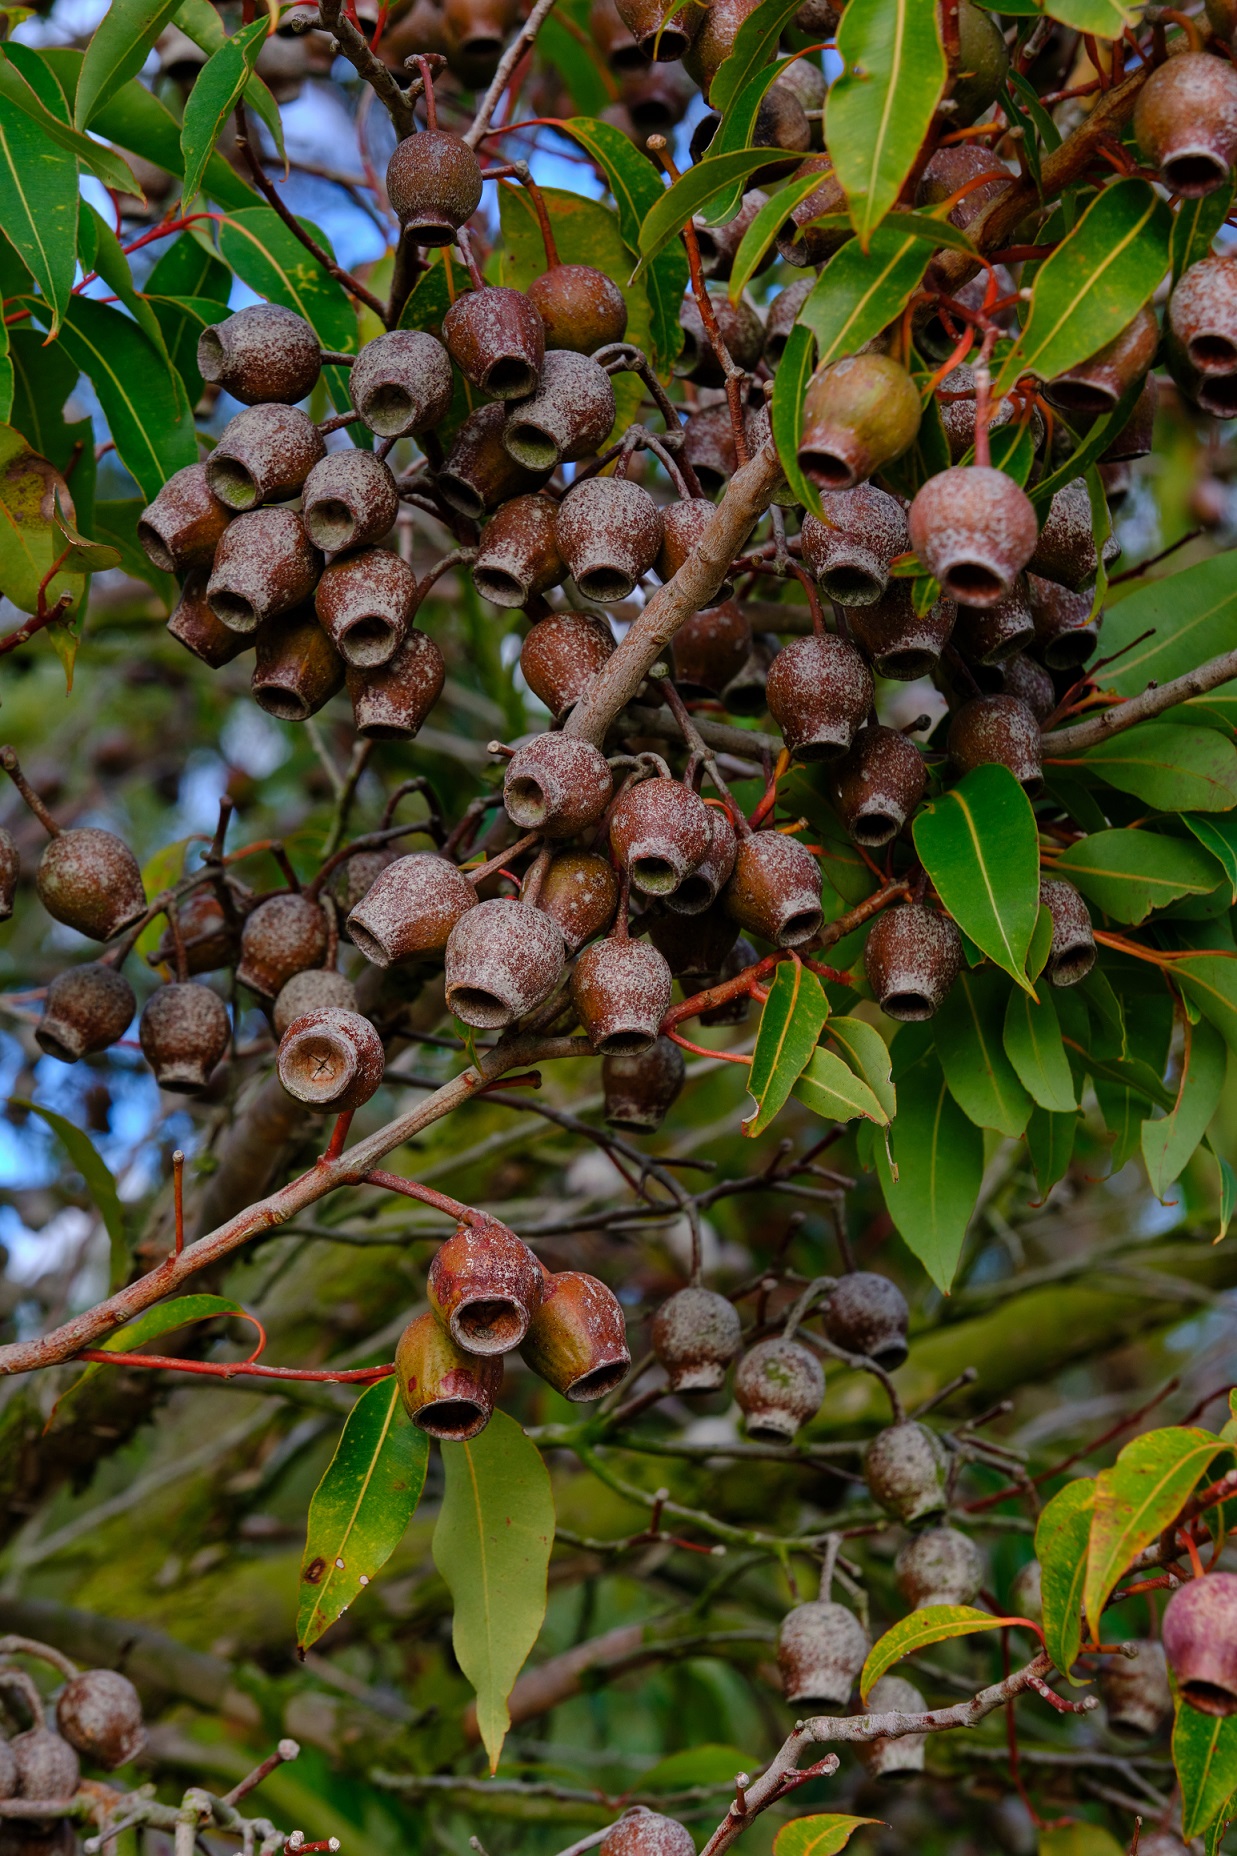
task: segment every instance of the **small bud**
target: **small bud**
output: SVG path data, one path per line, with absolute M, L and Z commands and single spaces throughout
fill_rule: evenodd
M 871 1496 L 885 1512 L 909 1526 L 943 1513 L 946 1503 L 946 1475 L 948 1464 L 947 1452 L 934 1431 L 916 1422 L 902 1422 L 881 1431 L 867 1447 L 862 1471 Z
M 433 853 L 414 853 L 396 860 L 382 871 L 348 917 L 347 926 L 351 938 L 367 960 L 380 967 L 443 949 L 458 919 L 477 904 L 476 891 L 453 863 Z
M 658 1129 L 681 1091 L 685 1073 L 683 1052 L 671 1039 L 660 1035 L 647 1050 L 635 1055 L 608 1056 L 603 1059 L 601 1071 L 607 1124 L 623 1132 L 638 1134 L 652 1133 Z
M 215 1067 L 225 1056 L 232 1033 L 226 1007 L 219 995 L 206 985 L 192 981 L 167 984 L 151 994 L 143 1010 L 138 1028 L 142 1050 L 161 1088 L 177 1092 L 193 1093 L 206 1087 Z
M 292 405 L 306 397 L 317 381 L 322 364 L 318 337 L 305 319 L 284 307 L 269 303 L 255 303 L 204 329 L 198 340 L 197 367 L 203 379 L 246 404 L 277 402 Z
M 962 939 L 950 917 L 923 904 L 907 903 L 884 910 L 873 922 L 864 949 L 865 972 L 873 994 L 882 1010 L 899 1022 L 921 1022 L 934 1016 L 955 982 L 963 962 Z
M 728 1366 L 738 1353 L 742 1339 L 741 1322 L 735 1307 L 725 1296 L 699 1286 L 689 1286 L 669 1298 L 658 1310 L 653 1323 L 652 1342 L 655 1355 L 667 1374 L 671 1390 L 677 1394 L 712 1391 L 721 1386 Z
M 777 1652 L 784 1697 L 788 1703 L 805 1702 L 813 1706 L 846 1706 L 870 1649 L 868 1635 L 858 1618 L 842 1605 L 820 1600 L 798 1605 L 784 1617 L 779 1630 Z
M 381 439 L 418 435 L 439 424 L 448 412 L 453 394 L 453 376 L 450 358 L 441 343 L 425 331 L 394 330 L 365 344 L 351 367 L 349 382 L 352 402 L 362 422 Z
M 670 1004 L 672 981 L 669 966 L 654 946 L 647 942 L 613 938 L 592 943 L 581 955 L 572 974 L 572 1000 L 594 1051 L 603 1056 L 637 1054 L 650 1048 L 658 1034 L 660 1023 Z
M 596 1278 L 578 1271 L 545 1273 L 542 1298 L 519 1351 L 528 1366 L 571 1402 L 591 1402 L 616 1389 L 623 1381 L 631 1364 L 622 1309 L 615 1295 Z
M 479 1434 L 488 1422 L 502 1384 L 502 1356 L 485 1356 L 463 1351 L 430 1311 L 414 1319 L 403 1332 L 396 1350 L 396 1370 L 403 1405 L 413 1423 L 430 1436 L 444 1440 L 465 1441 Z
M 62 970 L 50 983 L 44 1001 L 43 1016 L 34 1031 L 35 1041 L 46 1054 L 68 1064 L 106 1049 L 125 1035 L 136 1010 L 136 1000 L 130 983 L 112 967 L 91 963 Z
M 743 1355 L 735 1374 L 735 1398 L 745 1416 L 745 1430 L 754 1441 L 780 1443 L 792 1440 L 800 1427 L 819 1411 L 825 1392 L 825 1376 L 817 1355 L 799 1342 L 781 1335 L 759 1342 Z
M 871 674 L 858 649 L 833 633 L 795 639 L 780 650 L 774 658 L 767 677 L 768 707 L 792 754 L 801 761 L 836 761 L 845 755 L 873 705 L 874 687 Z
M 799 947 L 812 939 L 822 924 L 820 867 L 806 846 L 786 834 L 768 830 L 751 834 L 738 843 L 734 871 L 722 897 L 723 905 L 739 927 L 781 948 Z
M 308 1013 L 290 1023 L 279 1044 L 277 1066 L 280 1081 L 287 1093 L 315 1109 L 337 1113 L 354 1111 L 370 1099 L 382 1082 L 385 1060 L 382 1042 L 369 1019 L 356 1012 L 328 1006 Z
M 542 1003 L 559 983 L 566 955 L 561 930 L 547 914 L 523 902 L 499 898 L 479 903 L 457 919 L 446 945 L 446 998 L 449 1009 L 466 1024 L 481 1029 L 501 1029 Z
M 473 1355 L 500 1355 L 520 1345 L 542 1297 L 544 1271 L 527 1245 L 496 1219 L 484 1218 L 463 1224 L 436 1251 L 427 1276 L 427 1291 L 432 1309 L 460 1348 Z

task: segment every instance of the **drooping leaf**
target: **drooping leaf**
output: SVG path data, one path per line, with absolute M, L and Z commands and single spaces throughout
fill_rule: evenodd
M 1039 1107 L 1058 1114 L 1067 1113 L 1077 1107 L 1073 1079 L 1063 1043 L 1056 1007 L 1049 987 L 1040 987 L 1038 1000 L 1027 993 L 1015 990 L 1010 993 L 1004 1024 L 1005 1050 L 1024 1087 Z
M 110 1241 L 110 1287 L 113 1291 L 122 1284 L 127 1274 L 130 1256 L 122 1209 L 113 1175 L 85 1132 L 64 1116 L 43 1105 L 15 1096 L 9 1100 L 13 1105 L 38 1115 L 59 1139 L 73 1168 L 81 1175 L 88 1193 L 102 1220 Z
M 1068 1170 L 1073 1154 L 1079 1120 L 1075 1113 L 1055 1113 L 1037 1106 L 1028 1120 L 1026 1135 L 1041 1202 Z
M 92 127 L 99 111 L 127 81 L 136 78 L 155 42 L 175 11 L 180 0 L 113 0 L 91 37 L 86 50 L 76 90 L 74 120 L 80 131 Z
M 1188 269 L 1211 254 L 1213 243 L 1232 207 L 1234 190 L 1231 180 L 1227 187 L 1222 186 L 1200 197 L 1178 200 L 1174 214 L 1170 245 L 1170 255 L 1173 283 Z
M 49 460 L 36 454 L 20 431 L 0 425 L 0 589 L 22 612 L 35 613 L 40 585 L 66 547 L 56 527 L 57 497 L 61 508 L 72 508 L 64 480 Z M 47 584 L 46 597 L 50 605 L 65 591 L 78 597 L 82 591 L 80 573 L 71 570 L 58 572 Z
M 821 981 L 796 958 L 779 963 L 764 1006 L 748 1076 L 748 1088 L 757 1105 L 756 1113 L 742 1123 L 742 1132 L 750 1137 L 760 1134 L 783 1106 L 816 1047 L 818 1038 L 830 1012 Z
M 1221 1815 L 1237 1788 L 1237 1717 L 1217 1717 L 1204 1714 L 1179 1700 L 1176 1709 L 1172 1738 L 1172 1759 L 1181 1789 L 1182 1834 L 1187 1840 L 1200 1836 Z
M 47 136 L 28 114 L 0 94 L 0 222 L 53 310 L 52 332 L 57 331 L 72 291 L 75 270 L 78 199 L 78 163 L 74 154 Z
M 180 297 L 213 301 L 225 311 L 229 302 L 233 280 L 228 269 L 207 245 L 187 232 L 167 242 L 146 281 L 145 290 L 150 296 Z
M 1152 680 L 1164 684 L 1213 657 L 1237 647 L 1237 550 L 1208 557 L 1162 579 L 1149 579 L 1105 614 L 1104 651 L 1120 654 L 1102 676 L 1103 689 L 1127 697 L 1142 692 Z M 1049 736 L 1045 750 L 1051 752 Z
M 873 234 L 866 252 L 857 240 L 846 243 L 828 262 L 799 314 L 799 325 L 809 328 L 817 339 L 819 366 L 825 366 L 856 351 L 888 325 L 901 311 L 919 285 L 931 256 L 931 245 L 916 233 L 883 227 Z
M 451 1591 L 454 1602 L 453 1645 L 457 1662 L 476 1692 L 478 1728 L 494 1772 L 510 1721 L 506 1700 L 536 1639 L 545 1615 L 547 1567 L 555 1529 L 554 1504 L 548 1473 L 540 1452 L 511 1418 L 497 1411 L 481 1434 L 470 1441 L 442 1445 L 446 1487 L 431 1546 L 435 1564 Z
M 297 1628 L 298 1650 L 309 1649 L 375 1577 L 399 1543 L 421 1496 L 428 1464 L 429 1438 L 409 1419 L 401 1398 L 398 1379 L 393 1375 L 365 1389 L 349 1413 L 333 1457 L 310 1502 L 306 1543 L 301 1565 Z
M 669 242 L 677 237 L 687 223 L 725 189 L 745 180 L 768 162 L 768 151 L 748 148 L 707 157 L 691 167 L 670 187 L 662 192 L 642 222 L 639 239 L 640 262 L 636 274 L 641 275 Z
M 227 35 L 219 14 L 209 0 L 179 0 L 174 17 L 175 25 L 211 58 L 223 45 Z M 245 103 L 254 109 L 269 132 L 280 159 L 285 159 L 282 120 L 278 103 L 264 81 L 254 73 L 250 77 L 244 89 Z
M 940 1604 L 924 1606 L 911 1612 L 888 1630 L 873 1646 L 869 1653 L 860 1676 L 860 1695 L 865 1705 L 875 1683 L 892 1667 L 905 1657 L 931 1645 L 1016 1623 L 1018 1619 L 996 1616 L 969 1606 Z
M 843 1122 L 862 1117 L 883 1126 L 888 1124 L 888 1115 L 872 1090 L 841 1057 L 826 1049 L 818 1047 L 811 1052 L 806 1066 L 793 1086 L 793 1094 L 814 1112 L 826 1119 Z
M 89 575 L 112 569 L 120 564 L 120 551 L 107 543 L 89 539 L 78 532 L 72 518 L 72 505 L 58 488 L 54 488 L 53 528 L 56 540 L 57 555 L 62 560 L 62 570 L 69 574 Z
M 787 481 L 796 498 L 818 516 L 822 509 L 819 491 L 804 474 L 798 465 L 798 449 L 802 431 L 804 397 L 814 369 L 815 339 L 811 331 L 800 322 L 791 329 L 776 373 L 771 410 L 771 426 L 775 447 Z
M 1057 1668 L 1067 1676 L 1079 1652 L 1081 1641 L 1081 1608 L 1095 1486 L 1090 1478 L 1079 1477 L 1065 1484 L 1046 1504 L 1036 1524 L 1035 1551 L 1041 1567 L 1042 1613 L 1045 1647 Z
M 732 49 L 722 62 L 710 85 L 708 94 L 710 107 L 724 117 L 748 83 L 772 62 L 783 33 L 795 10 L 790 0 L 760 0 L 760 4 L 745 18 L 736 33 Z
M 1003 1047 L 1003 1028 L 1007 1002 L 1017 995 L 1003 976 L 991 967 L 963 970 L 933 1020 L 937 1052 L 951 1094 L 968 1118 L 980 1127 L 989 1127 L 1016 1138 L 1026 1127 L 1033 1105 Z
M 759 209 L 743 235 L 732 265 L 729 287 L 730 302 L 737 303 L 775 241 L 795 206 L 819 185 L 819 175 L 813 173 L 792 178 L 785 187 L 767 199 Z
M 1116 920 L 1136 925 L 1154 910 L 1166 907 L 1184 896 L 1210 894 L 1221 878 L 1216 862 L 1198 845 L 1147 830 L 1112 829 L 1091 834 L 1068 847 L 1053 864 L 1054 872 L 1065 876 L 1091 901 Z
M 1142 1125 L 1141 1142 L 1151 1188 L 1158 1198 L 1164 1199 L 1202 1139 L 1218 1107 L 1227 1068 L 1228 1048 L 1220 1032 L 1204 1018 L 1195 1026 L 1186 1021 L 1177 1099 L 1171 1112 L 1160 1120 L 1145 1120 Z
M 97 113 L 92 130 L 178 177 L 181 173 L 180 125 L 165 104 L 137 80 L 130 80 Z M 221 155 L 213 154 L 208 162 L 203 184 L 205 192 L 226 211 L 237 211 L 258 206 L 258 196 Z
M 106 186 L 119 192 L 142 197 L 142 190 L 123 158 L 113 150 L 75 129 L 44 103 L 13 55 L 15 47 L 0 45 L 0 98 L 24 113 L 49 139 L 78 160 Z
M 1231 1050 L 1237 1050 L 1237 957 L 1223 951 L 1202 951 L 1175 958 L 1171 966 L 1171 975 L 1194 1005 L 1220 1032 Z
M 775 1835 L 773 1843 L 774 1856 L 837 1856 L 845 1847 L 856 1829 L 883 1821 L 837 1814 L 799 1817 L 783 1825 Z
M 983 1135 L 954 1102 L 935 1054 L 927 1053 L 901 1076 L 898 1085 L 898 1112 L 892 1135 L 897 1178 L 882 1142 L 876 1144 L 875 1155 L 883 1196 L 896 1228 L 939 1289 L 948 1293 L 983 1177 Z
M 1025 963 L 1039 911 L 1039 847 L 1035 817 L 1025 792 L 1008 769 L 991 763 L 972 770 L 954 788 L 919 809 L 912 828 L 916 850 L 947 911 L 978 948 L 1025 988 Z
M 1226 812 L 1237 804 L 1237 747 L 1215 731 L 1156 721 L 1144 723 L 1085 751 L 1081 764 L 1121 791 L 1130 793 L 1161 811 Z
M 1231 887 L 1233 904 L 1237 906 L 1237 817 L 1196 817 L 1186 812 L 1181 814 L 1181 819 L 1205 850 L 1215 857 Z
M 944 88 L 947 72 L 937 10 L 917 0 L 869 0 L 843 14 L 837 33 L 837 50 L 844 68 L 827 93 L 826 137 L 860 242 L 865 246 L 887 211 L 895 204 L 918 154 Z
M 889 1049 L 879 1032 L 866 1020 L 848 1016 L 835 1016 L 830 1018 L 828 1026 L 829 1041 L 837 1045 L 855 1073 L 867 1084 L 887 1117 L 891 1120 L 896 1112 L 896 1091 L 891 1079 L 891 1066 Z
M 186 104 L 181 132 L 181 145 L 184 167 L 183 200 L 186 211 L 195 199 L 219 136 L 247 85 L 269 30 L 269 19 L 264 15 L 239 30 L 212 55 L 197 76 Z
M 1190 1427 L 1172 1427 L 1143 1434 L 1124 1447 L 1113 1466 L 1097 1475 L 1084 1588 L 1084 1605 L 1093 1641 L 1098 1641 L 1103 1607 L 1128 1564 L 1173 1521 L 1201 1476 L 1227 1445 L 1213 1434 Z

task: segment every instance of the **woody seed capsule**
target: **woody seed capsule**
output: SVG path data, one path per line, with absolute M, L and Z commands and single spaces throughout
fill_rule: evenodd
M 346 674 L 347 690 L 352 703 L 357 733 L 368 740 L 413 739 L 433 708 L 445 683 L 445 664 L 437 644 L 426 634 L 410 627 L 397 651 L 387 662 L 372 668 L 349 665 Z
M 461 1349 L 431 1311 L 410 1322 L 397 1345 L 395 1362 L 402 1402 L 412 1422 L 429 1435 L 443 1440 L 465 1441 L 478 1434 L 490 1420 L 502 1382 L 502 1357 L 469 1353 Z
M 243 513 L 269 502 L 280 502 L 298 493 L 316 464 L 325 456 L 325 442 L 315 423 L 296 407 L 270 403 L 248 407 L 227 425 L 204 467 L 209 490 L 230 510 Z
M 602 1060 L 602 1080 L 607 1124 L 622 1131 L 639 1134 L 654 1132 L 661 1124 L 682 1088 L 685 1072 L 682 1050 L 669 1038 L 660 1035 L 646 1051 L 635 1055 L 608 1056 Z
M 853 489 L 822 494 L 823 519 L 809 513 L 804 519 L 801 534 L 804 559 L 828 597 L 849 608 L 873 604 L 885 592 L 893 559 L 909 549 L 906 514 L 898 500 L 872 484 L 862 484 Z
M 214 495 L 208 483 L 205 465 L 200 463 L 183 468 L 172 475 L 138 519 L 137 537 L 152 564 L 166 572 L 184 573 L 192 569 L 209 567 L 220 539 L 231 518 L 231 510 Z
M 336 552 L 379 542 L 390 532 L 398 513 L 399 499 L 394 479 L 387 463 L 373 453 L 358 448 L 330 452 L 308 474 L 302 496 L 302 519 L 311 542 L 322 550 Z
M 712 843 L 708 811 L 698 794 L 681 782 L 659 776 L 628 787 L 614 806 L 610 821 L 610 844 L 615 857 L 630 873 L 633 885 L 644 894 L 667 896 L 701 865 Z
M 879 848 L 895 838 L 922 799 L 926 788 L 926 766 L 918 749 L 898 731 L 874 724 L 861 728 L 844 758 L 832 764 L 829 787 L 839 816 L 852 841 L 869 849 Z
M 572 1000 L 594 1051 L 603 1056 L 637 1054 L 649 1048 L 657 1037 L 659 1025 L 670 1004 L 672 981 L 669 965 L 650 942 L 610 938 L 592 943 L 581 955 L 572 974 Z
M 1094 933 L 1087 905 L 1077 889 L 1065 879 L 1044 876 L 1040 883 L 1040 902 L 1049 909 L 1052 922 L 1052 939 L 1048 962 L 1049 982 L 1057 987 L 1072 986 L 1087 977 L 1097 959 Z
M 259 624 L 255 637 L 255 663 L 250 685 L 259 707 L 285 721 L 303 721 L 319 711 L 344 684 L 344 663 L 332 641 L 318 621 L 313 606 L 307 603 L 292 610 L 268 616 Z
M 418 589 L 417 576 L 397 552 L 386 548 L 368 547 L 334 560 L 322 573 L 315 595 L 315 606 L 321 625 L 346 664 L 369 670 L 390 662 L 403 642 L 412 620 Z
M 934 1016 L 960 973 L 963 957 L 961 938 L 954 922 L 947 916 L 922 904 L 907 903 L 883 911 L 875 920 L 869 932 L 863 955 L 866 975 L 876 1001 L 887 1015 L 901 1022 L 921 1022 Z
M 94 827 L 82 826 L 58 833 L 43 850 L 36 876 L 36 889 L 43 906 L 54 919 L 97 941 L 108 941 L 141 916 L 147 904 L 140 869 L 130 848 L 115 834 Z
M 442 323 L 443 342 L 467 381 L 492 398 L 503 401 L 525 399 L 538 390 L 545 353 L 545 329 L 535 305 L 525 293 L 511 288 L 486 286 L 461 295 L 449 309 Z
M 533 625 L 525 639 L 520 658 L 521 671 L 534 695 L 557 717 L 573 705 L 615 650 L 614 636 L 605 620 L 593 614 L 553 611 Z
M 350 388 L 353 404 L 362 422 L 379 437 L 390 438 L 419 434 L 440 423 L 449 409 L 453 393 L 453 376 L 450 358 L 441 343 L 425 331 L 397 330 L 381 335 L 364 346 L 350 370 Z
M 800 1343 L 780 1335 L 759 1342 L 743 1355 L 735 1375 L 735 1397 L 744 1414 L 747 1433 L 754 1441 L 783 1442 L 792 1439 L 800 1427 L 816 1414 L 824 1398 L 825 1376 L 817 1355 Z
M 745 930 L 780 947 L 798 947 L 811 940 L 821 926 L 821 869 L 807 847 L 784 833 L 768 830 L 750 834 L 738 843 L 734 871 L 721 899 L 728 914 Z
M 191 1093 L 206 1087 L 212 1072 L 227 1051 L 231 1030 L 225 1003 L 210 987 L 193 981 L 167 984 L 149 996 L 139 1023 L 140 1045 L 161 1089 Z
M 777 1655 L 785 1698 L 788 1702 L 845 1706 L 866 1660 L 869 1644 L 867 1633 L 856 1616 L 840 1604 L 819 1600 L 797 1606 L 783 1618 L 778 1637 Z
M 489 1356 L 505 1353 L 523 1342 L 532 1315 L 542 1299 L 544 1272 L 530 1249 L 508 1228 L 495 1219 L 480 1216 L 463 1225 L 436 1251 L 427 1276 L 427 1292 L 432 1308 L 459 1347 L 469 1353 Z
M 448 245 L 479 206 L 483 192 L 481 169 L 475 153 L 461 137 L 439 130 L 425 129 L 400 141 L 391 157 L 386 174 L 387 193 L 392 208 L 405 231 L 421 246 Z
M 48 986 L 42 1017 L 34 1032 L 35 1040 L 45 1053 L 69 1064 L 105 1049 L 124 1036 L 136 1009 L 136 1000 L 130 983 L 112 967 L 91 963 L 60 971 Z
M 246 918 L 241 937 L 241 955 L 236 978 L 262 997 L 274 998 L 295 973 L 322 964 L 327 948 L 327 925 L 322 905 L 304 894 L 288 891 L 266 899 Z
M 204 381 L 217 386 L 244 403 L 275 402 L 293 404 L 309 394 L 320 374 L 321 358 L 318 338 L 307 321 L 286 308 L 271 303 L 256 303 L 203 330 L 197 345 L 197 367 Z
M 663 537 L 662 514 L 647 491 L 624 479 L 593 477 L 573 488 L 558 507 L 555 532 L 557 546 L 582 595 L 605 605 L 628 598 L 636 584 L 657 560 Z
M 257 509 L 232 521 L 219 544 L 205 594 L 215 616 L 232 631 L 244 634 L 253 633 L 261 620 L 294 608 L 311 595 L 322 570 L 322 556 L 309 540 L 300 517 L 287 507 Z
M 584 459 L 602 447 L 615 421 L 614 387 L 604 369 L 589 357 L 566 350 L 552 350 L 546 353 L 538 392 L 511 409 L 502 430 L 502 442 L 510 458 L 527 471 L 550 472 L 560 463 Z
M 546 733 L 521 746 L 507 764 L 503 789 L 504 806 L 511 821 L 522 831 L 537 830 L 550 837 L 570 837 L 599 820 L 613 795 L 613 779 L 605 755 L 591 743 L 558 733 Z
M 443 949 L 458 919 L 478 903 L 475 890 L 458 868 L 447 859 L 432 853 L 411 853 L 384 868 L 347 918 L 348 933 L 368 961 L 380 967 Z
M 541 1303 L 534 1312 L 520 1352 L 531 1369 L 572 1402 L 588 1402 L 599 1399 L 622 1383 L 631 1364 L 621 1304 L 605 1284 L 582 1272 L 544 1273 Z
M 834 761 L 845 754 L 873 704 L 874 687 L 870 671 L 856 647 L 833 633 L 796 639 L 777 653 L 767 675 L 768 707 L 793 756 L 804 761 Z
M 538 906 L 556 922 L 562 932 L 568 955 L 574 954 L 595 935 L 609 928 L 614 919 L 619 894 L 617 877 L 608 859 L 596 852 L 567 849 L 559 852 L 551 861 L 538 894 Z
M 523 902 L 500 898 L 481 902 L 458 919 L 446 944 L 446 996 L 449 1009 L 466 1024 L 482 1029 L 501 1029 L 550 996 L 561 975 L 566 953 L 560 928 L 547 914 Z
M 920 1423 L 904 1422 L 889 1427 L 874 1438 L 865 1452 L 863 1470 L 870 1494 L 881 1508 L 908 1526 L 943 1512 L 946 1504 L 947 1454 L 936 1433 Z
M 277 1064 L 280 1081 L 288 1093 L 314 1109 L 339 1113 L 356 1110 L 371 1098 L 382 1082 L 385 1060 L 381 1039 L 369 1020 L 357 1012 L 324 1006 L 293 1021 L 280 1039 Z
M 560 554 L 555 535 L 557 506 L 552 499 L 543 495 L 523 495 L 503 504 L 484 526 L 472 572 L 477 593 L 492 603 L 505 608 L 522 607 L 534 596 L 548 591 L 566 578 L 567 568 Z
M 1034 508 L 1023 490 L 1004 472 L 987 466 L 955 466 L 928 479 L 918 492 L 910 508 L 908 522 L 911 545 L 946 593 L 961 603 L 984 607 L 994 605 L 1008 594 L 1018 573 L 1029 563 L 1037 542 L 1038 526 Z
M 652 1340 L 655 1355 L 667 1374 L 671 1390 L 678 1394 L 716 1390 L 723 1382 L 728 1365 L 739 1351 L 742 1335 L 739 1315 L 731 1302 L 722 1295 L 699 1286 L 689 1286 L 669 1298 L 658 1310 L 653 1323 Z

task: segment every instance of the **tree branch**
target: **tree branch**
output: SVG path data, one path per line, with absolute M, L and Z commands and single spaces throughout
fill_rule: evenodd
M 488 131 L 491 119 L 518 63 L 535 41 L 541 26 L 552 10 L 555 0 L 538 0 L 516 37 L 504 52 L 493 80 L 479 106 L 473 122 L 463 138 L 474 149 Z
M 1045 751 L 1054 756 L 1080 752 L 1186 701 L 1237 678 L 1237 649 L 1208 660 L 1185 674 L 1162 685 L 1151 684 L 1140 694 L 1071 726 L 1048 733 L 1043 738 Z

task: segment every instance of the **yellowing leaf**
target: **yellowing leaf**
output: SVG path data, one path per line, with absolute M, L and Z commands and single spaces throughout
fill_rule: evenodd
M 1097 1476 L 1083 1600 L 1093 1641 L 1099 1641 L 1100 1614 L 1128 1564 L 1165 1529 L 1181 1510 L 1201 1475 L 1228 1445 L 1214 1435 L 1196 1428 L 1170 1427 L 1137 1437 L 1121 1451 L 1114 1465 Z
M 1040 1563 L 1045 1647 L 1058 1669 L 1067 1676 L 1079 1652 L 1081 1637 L 1081 1606 L 1095 1485 L 1089 1478 L 1081 1477 L 1066 1484 L 1047 1502 L 1036 1525 L 1035 1550 Z
M 898 1622 L 873 1645 L 860 1676 L 860 1695 L 865 1704 L 874 1685 L 888 1670 L 905 1657 L 933 1644 L 1025 1621 L 1016 1618 L 998 1617 L 970 1606 L 932 1605 L 916 1610 Z
M 778 1830 L 773 1843 L 774 1856 L 835 1856 L 844 1849 L 855 1830 L 866 1825 L 882 1823 L 882 1820 L 830 1814 L 795 1819 Z

